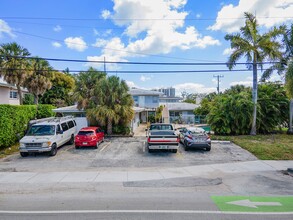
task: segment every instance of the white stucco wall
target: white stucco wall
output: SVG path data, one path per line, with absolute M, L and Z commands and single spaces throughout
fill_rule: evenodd
M 19 105 L 20 103 L 19 104 L 19 100 L 18 98 L 16 99 L 11 99 L 10 96 L 10 88 L 4 87 L 0 87 L 0 104 L 4 104 Z

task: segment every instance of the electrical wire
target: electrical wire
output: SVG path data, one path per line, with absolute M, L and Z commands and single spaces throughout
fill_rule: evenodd
M 92 63 L 97 63 L 102 64 L 106 63 L 107 64 L 117 64 L 138 65 L 153 65 L 182 66 L 211 66 L 226 65 L 231 64 L 228 62 L 194 62 L 190 63 L 184 62 L 179 63 L 177 62 L 145 62 L 115 61 L 106 61 L 102 60 L 98 61 L 91 61 L 87 60 L 71 59 L 51 58 L 34 57 L 28 56 L 14 56 L 0 55 L 0 57 L 4 57 L 20 59 L 41 59 L 49 61 L 68 62 Z M 279 62 L 275 62 L 269 61 L 271 62 L 267 62 L 255 63 L 258 65 L 270 64 L 281 63 Z M 235 65 L 253 65 L 253 63 L 241 62 L 236 62 Z

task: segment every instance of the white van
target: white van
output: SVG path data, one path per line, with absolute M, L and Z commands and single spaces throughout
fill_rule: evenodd
M 49 152 L 50 156 L 55 156 L 57 152 L 57 148 L 68 142 L 70 144 L 74 144 L 74 137 L 77 132 L 76 123 L 73 117 L 67 116 L 68 117 L 54 118 L 55 117 L 50 118 L 31 121 L 31 125 L 28 130 L 26 134 L 20 141 L 20 146 L 19 148 L 21 157 L 25 157 L 28 156 L 30 152 L 39 152 L 37 153 L 45 152 Z

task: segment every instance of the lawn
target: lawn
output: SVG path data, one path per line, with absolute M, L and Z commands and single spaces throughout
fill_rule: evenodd
M 261 135 L 251 136 L 247 135 L 235 136 L 215 136 L 217 135 L 212 136 L 212 140 L 228 140 L 247 150 L 253 154 L 258 158 L 264 160 L 293 160 L 293 135 L 281 134 L 272 134 L 270 135 Z
M 19 152 L 19 144 L 16 144 L 8 148 L 0 148 L 0 158 L 3 158 L 16 152 Z

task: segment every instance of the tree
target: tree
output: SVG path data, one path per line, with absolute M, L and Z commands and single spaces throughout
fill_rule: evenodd
M 283 32 L 283 27 L 277 28 L 276 27 L 267 33 L 260 34 L 258 24 L 256 18 L 250 13 L 245 12 L 245 16 L 246 20 L 244 26 L 240 28 L 240 33 L 232 34 L 226 34 L 225 39 L 231 42 L 231 47 L 233 51 L 229 58 L 227 65 L 231 71 L 236 65 L 236 63 L 241 57 L 245 56 L 248 69 L 253 69 L 253 89 L 252 93 L 253 107 L 253 111 L 251 128 L 250 135 L 256 135 L 256 129 L 257 107 L 257 68 L 258 66 L 262 68 L 262 64 L 265 59 L 269 58 L 272 60 L 280 59 L 281 55 L 282 55 L 280 51 L 281 45 L 276 38 Z
M 40 99 L 40 103 L 47 104 L 51 104 L 57 107 L 62 107 L 66 106 L 71 105 L 74 103 L 72 96 L 73 91 L 75 87 L 75 80 L 73 76 L 69 74 L 65 74 L 61 72 L 54 71 L 52 74 L 51 78 L 52 86 L 49 90 L 46 91 Z
M 207 118 L 210 125 L 213 131 L 218 134 L 226 134 L 230 135 L 249 134 L 249 130 L 251 127 L 251 120 L 253 105 L 251 98 L 250 100 L 251 89 L 243 86 L 234 86 L 227 90 L 222 94 L 215 96 L 211 101 L 209 112 Z M 278 127 L 285 125 L 288 121 L 288 118 L 285 113 L 288 112 L 288 105 L 289 101 L 283 85 L 278 83 L 264 83 L 259 86 L 259 98 L 257 112 L 257 132 L 266 134 L 274 131 Z
M 91 67 L 85 72 L 80 72 L 76 77 L 76 85 L 74 95 L 75 100 L 77 100 L 78 109 L 84 109 L 93 108 L 94 106 L 92 100 L 94 96 L 94 90 L 101 80 L 106 78 L 106 73 L 98 71 Z M 109 94 L 108 92 L 107 95 Z
M 0 47 L 0 61 L 1 67 L 0 76 L 3 76 L 4 80 L 8 83 L 16 85 L 20 102 L 20 104 L 23 104 L 22 90 L 21 87 L 23 87 L 26 79 L 29 73 L 27 69 L 29 65 L 29 61 L 26 57 L 30 56 L 30 55 L 29 51 L 25 48 L 21 47 L 21 46 L 14 42 L 12 43 L 2 44 Z
M 286 28 L 284 31 L 283 36 L 283 43 L 285 46 L 285 50 L 280 60 L 266 70 L 265 70 L 263 75 L 262 76 L 262 81 L 269 79 L 273 72 L 276 71 L 280 75 L 285 75 L 285 86 L 288 95 L 291 100 L 290 99 L 289 121 L 289 125 L 288 134 L 293 134 L 292 120 L 293 114 L 293 94 L 292 90 L 293 88 L 292 79 L 293 75 L 292 73 L 293 69 L 292 65 L 293 59 L 293 24 L 291 24 L 290 28 Z
M 289 121 L 289 125 L 288 134 L 293 134 L 292 122 L 293 118 L 293 61 L 291 61 L 288 66 L 287 73 L 286 71 L 285 83 L 286 81 L 285 85 L 286 91 L 288 95 L 290 98 L 290 108 Z
M 98 121 L 102 126 L 105 125 L 107 126 L 107 134 L 112 135 L 112 130 L 113 124 L 117 124 L 128 125 L 132 119 L 134 115 L 133 107 L 133 101 L 132 97 L 128 92 L 129 88 L 124 80 L 120 80 L 119 77 L 113 76 L 107 77 L 109 78 L 104 78 L 96 85 L 94 90 L 94 94 L 92 98 L 93 104 L 87 111 L 87 115 L 88 115 L 90 119 L 94 119 Z
M 34 95 L 34 104 L 38 105 L 39 101 L 39 96 L 43 95 L 44 94 L 46 90 L 50 89 L 52 85 L 52 83 L 50 79 L 52 74 L 53 69 L 50 65 L 49 62 L 43 59 L 36 57 L 32 59 L 31 58 L 30 69 L 30 73 L 26 79 L 25 84 L 26 87 L 30 93 Z

